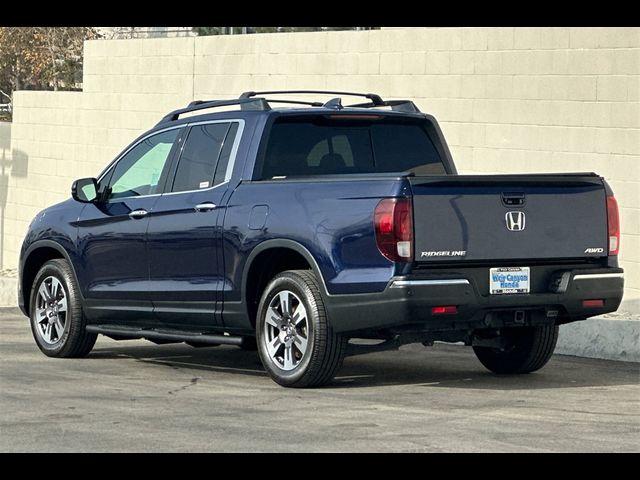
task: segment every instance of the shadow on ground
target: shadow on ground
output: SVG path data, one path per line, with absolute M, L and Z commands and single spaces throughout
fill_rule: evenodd
M 400 351 L 379 353 L 347 358 L 336 378 L 327 388 L 358 388 L 400 385 L 470 389 L 503 390 L 553 389 L 577 387 L 603 387 L 615 385 L 637 385 L 640 381 L 640 363 L 616 362 L 555 355 L 545 368 L 533 374 L 498 376 L 487 371 L 479 364 L 470 348 L 450 345 L 437 345 L 428 349 L 418 345 L 404 346 Z M 231 374 L 267 377 L 256 352 L 247 352 L 234 347 L 215 347 L 195 349 L 184 345 L 155 346 L 151 344 L 130 346 L 124 344 L 106 348 L 98 348 L 90 355 L 89 359 L 129 359 L 183 370 L 224 372 Z

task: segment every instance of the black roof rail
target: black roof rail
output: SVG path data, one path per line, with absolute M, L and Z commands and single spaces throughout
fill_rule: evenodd
M 242 110 L 250 110 L 267 111 L 272 109 L 264 98 L 242 98 L 240 99 L 203 101 L 201 100 L 192 101 L 186 108 L 175 110 L 164 116 L 158 124 L 158 125 L 177 120 L 180 115 L 191 112 L 210 108 L 214 108 L 226 106 L 240 105 Z
M 386 106 L 391 107 L 391 110 L 400 112 L 409 113 L 421 113 L 415 103 L 409 100 L 390 100 L 388 101 L 384 101 L 382 105 L 377 105 L 373 103 L 365 103 L 348 105 L 346 108 L 375 108 L 381 106 Z
M 157 125 L 175 121 L 183 114 L 205 109 L 239 105 L 242 110 L 265 111 L 271 110 L 269 103 L 280 103 L 304 105 L 315 107 L 322 107 L 338 109 L 342 109 L 341 98 L 334 98 L 325 103 L 314 101 L 299 100 L 254 98 L 258 95 L 301 94 L 314 94 L 359 96 L 367 98 L 370 102 L 349 105 L 345 108 L 364 108 L 389 107 L 395 111 L 409 113 L 421 113 L 416 105 L 410 100 L 383 100 L 378 94 L 331 91 L 311 90 L 293 90 L 285 91 L 244 92 L 238 99 L 224 100 L 194 100 L 187 107 L 175 110 L 165 115 Z
M 258 92 L 252 91 L 244 92 L 239 99 L 245 99 L 255 97 L 259 95 L 301 94 L 345 95 L 350 96 L 360 96 L 369 99 L 371 102 L 349 105 L 346 107 L 361 108 L 390 107 L 394 111 L 409 113 L 420 113 L 420 111 L 413 101 L 407 100 L 383 100 L 380 95 L 371 93 L 363 93 L 334 91 L 312 90 L 284 90 L 280 91 L 262 91 Z M 307 104 L 313 106 L 325 106 L 329 105 L 332 109 L 336 107 L 332 102 L 338 102 L 335 98 L 328 102 L 328 104 L 323 104 L 319 102 L 307 102 L 288 100 L 267 100 L 267 102 L 296 103 Z
M 262 91 L 258 92 L 252 91 L 244 92 L 240 97 L 240 99 L 244 99 L 254 97 L 260 95 L 269 95 L 292 94 L 312 94 L 335 95 L 360 96 L 361 97 L 368 98 L 375 106 L 384 106 L 385 103 L 379 95 L 371 93 L 360 93 L 352 92 L 334 91 L 312 90 L 284 90 L 280 91 Z
M 264 100 L 268 103 L 280 103 L 293 104 L 306 105 L 314 107 L 322 107 L 324 103 L 320 102 L 307 101 L 289 100 L 270 99 L 266 99 Z

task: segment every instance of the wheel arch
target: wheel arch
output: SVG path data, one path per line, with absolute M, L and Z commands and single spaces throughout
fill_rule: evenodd
M 252 325 L 255 327 L 255 317 L 258 303 L 265 287 L 273 276 L 271 273 L 280 273 L 287 270 L 304 269 L 311 270 L 315 275 L 321 285 L 321 294 L 326 297 L 328 294 L 322 273 L 317 262 L 309 250 L 299 243 L 292 240 L 282 239 L 275 239 L 262 242 L 252 250 L 245 264 L 242 277 L 242 284 L 241 297 Z M 262 266 L 267 266 L 265 275 L 261 279 L 259 274 Z
M 40 268 L 48 261 L 54 259 L 65 259 L 69 264 L 75 280 L 79 286 L 78 279 L 73 263 L 67 250 L 60 244 L 52 240 L 39 240 L 29 246 L 24 255 L 24 259 L 21 264 L 19 283 L 19 302 L 23 311 L 28 317 L 30 314 L 30 295 L 33 282 Z M 82 296 L 81 289 L 79 289 L 81 297 Z

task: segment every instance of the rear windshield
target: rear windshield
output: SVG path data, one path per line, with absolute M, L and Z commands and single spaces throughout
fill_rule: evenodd
M 427 132 L 424 124 L 384 118 L 373 120 L 356 120 L 332 119 L 324 117 L 291 118 L 283 117 L 272 125 L 261 168 L 257 171 L 259 179 L 268 179 L 297 176 L 402 172 L 413 172 L 417 175 L 437 175 L 446 173 L 443 162 Z

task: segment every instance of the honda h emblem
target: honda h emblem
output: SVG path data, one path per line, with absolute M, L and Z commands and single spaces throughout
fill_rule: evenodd
M 525 216 L 524 212 L 516 211 L 510 211 L 512 212 L 507 212 L 505 216 L 506 224 L 507 229 L 511 231 L 523 231 L 525 228 Z

